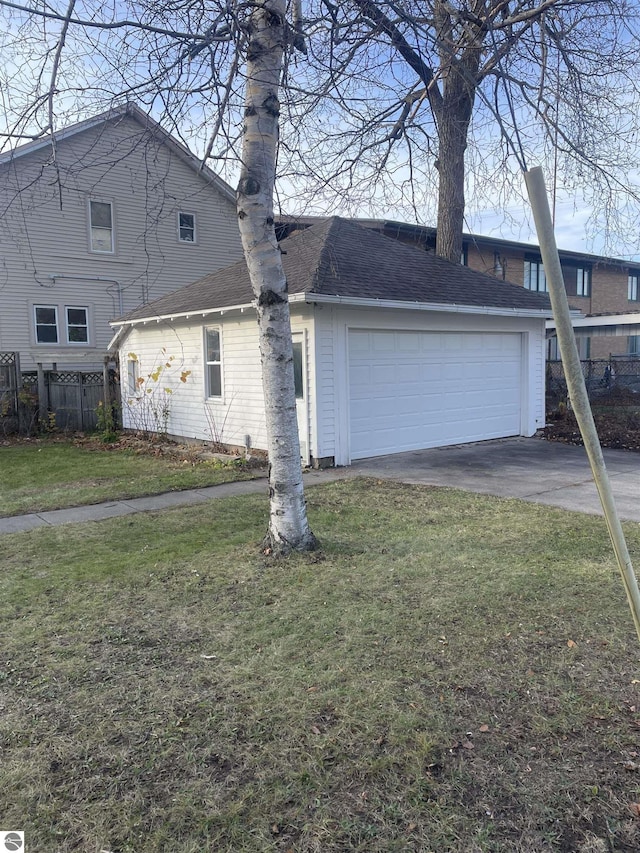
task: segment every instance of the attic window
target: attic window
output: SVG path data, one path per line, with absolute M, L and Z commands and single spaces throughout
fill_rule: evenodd
M 196 228 L 195 215 L 191 213 L 179 212 L 178 215 L 178 229 L 179 241 L 183 243 L 195 243 L 196 237 Z

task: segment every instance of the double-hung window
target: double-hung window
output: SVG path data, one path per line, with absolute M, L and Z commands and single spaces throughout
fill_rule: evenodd
M 628 301 L 640 301 L 640 291 L 639 287 L 640 271 L 636 270 L 630 270 L 628 276 Z
M 196 243 L 196 219 L 195 214 L 184 212 L 178 212 L 178 231 L 179 241 L 182 243 Z
M 67 341 L 69 344 L 82 343 L 87 344 L 89 339 L 88 309 L 85 307 L 69 306 L 65 308 L 66 317 Z
M 587 267 L 578 267 L 576 270 L 576 296 L 589 297 L 591 294 L 591 269 Z
M 110 202 L 90 200 L 89 205 L 90 227 L 90 247 L 93 252 L 113 253 L 114 246 L 113 208 Z
M 628 336 L 627 342 L 628 344 L 628 355 L 640 356 L 640 335 L 634 335 L 632 336 Z
M 57 344 L 59 342 L 58 323 L 58 311 L 57 306 L 52 306 L 34 305 L 35 319 L 35 338 L 37 343 Z
M 546 277 L 542 262 L 539 260 L 525 258 L 524 265 L 524 287 L 529 290 L 541 292 L 548 292 Z
M 35 339 L 37 344 L 89 344 L 89 308 L 81 306 L 34 305 Z M 61 330 L 59 320 L 60 316 L 64 325 Z
M 206 376 L 206 391 L 207 397 L 222 397 L 222 375 L 221 352 L 221 337 L 219 329 L 207 328 L 205 331 L 205 354 Z

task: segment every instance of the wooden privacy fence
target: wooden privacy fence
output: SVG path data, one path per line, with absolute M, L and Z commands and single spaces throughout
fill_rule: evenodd
M 100 404 L 111 408 L 118 397 L 118 385 L 115 373 L 106 363 L 101 371 L 69 371 L 47 370 L 39 367 L 37 371 L 20 372 L 17 354 L 0 352 L 0 432 L 31 432 L 38 424 L 41 429 L 58 429 L 66 432 L 95 430 L 98 425 L 97 411 Z M 8 356 L 16 356 L 13 360 Z

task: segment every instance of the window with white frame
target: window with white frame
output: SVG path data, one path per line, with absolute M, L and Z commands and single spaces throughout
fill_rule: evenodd
M 206 393 L 207 397 L 222 397 L 222 391 L 221 334 L 219 329 L 211 328 L 205 329 L 205 352 L 206 374 Z
M 628 336 L 627 343 L 628 343 L 628 347 L 627 351 L 629 355 L 633 355 L 635 356 L 640 355 L 640 335 L 634 335 L 632 336 Z
M 524 287 L 529 290 L 541 292 L 548 292 L 546 277 L 542 262 L 537 260 L 525 259 L 524 264 Z
M 591 269 L 587 267 L 578 267 L 576 270 L 576 296 L 590 297 L 591 293 Z
M 139 391 L 139 363 L 137 359 L 129 358 L 127 361 L 127 393 L 131 396 L 136 396 Z
M 196 239 L 196 219 L 194 214 L 185 212 L 178 212 L 178 229 L 179 241 L 185 243 L 195 243 Z
M 114 246 L 113 210 L 111 202 L 90 200 L 89 205 L 90 227 L 90 242 L 91 250 L 95 252 L 113 253 Z
M 89 342 L 89 334 L 88 311 L 87 307 L 71 306 L 65 307 L 66 318 L 67 340 L 69 344 L 81 343 L 85 344 Z
M 640 291 L 638 285 L 640 278 L 640 271 L 630 270 L 628 276 L 628 301 L 640 301 Z
M 58 315 L 57 306 L 49 305 L 34 305 L 35 325 L 35 338 L 37 343 L 57 344 L 59 342 L 58 323 Z
M 303 360 L 303 350 L 301 341 L 293 341 L 293 355 L 294 383 L 295 395 L 296 399 L 304 399 L 304 393 Z

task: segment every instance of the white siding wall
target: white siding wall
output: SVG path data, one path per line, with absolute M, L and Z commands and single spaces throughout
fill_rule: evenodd
M 544 321 L 479 315 L 377 309 L 357 310 L 325 305 L 314 308 L 292 305 L 292 331 L 306 331 L 309 429 L 311 455 L 315 458 L 334 457 L 337 464 L 349 464 L 348 328 L 367 328 L 473 332 L 508 332 L 521 334 L 523 343 L 523 407 L 522 434 L 530 435 L 544 425 Z M 243 313 L 216 315 L 206 319 L 206 325 L 221 329 L 222 339 L 223 399 L 205 401 L 204 335 L 202 322 L 179 322 L 133 327 L 121 346 L 123 387 L 126 380 L 126 353 L 135 352 L 140 360 L 140 375 L 144 377 L 173 356 L 173 360 L 156 385 L 174 389 L 169 401 L 170 413 L 167 429 L 170 434 L 209 441 L 217 437 L 226 444 L 243 445 L 248 434 L 255 449 L 267 449 L 256 320 L 252 310 Z M 134 429 L 137 425 L 131 417 L 124 402 L 124 425 Z M 191 370 L 186 382 L 180 382 L 180 373 Z
M 347 340 L 349 328 L 367 328 L 446 331 L 459 332 L 514 332 L 523 334 L 523 412 L 522 435 L 531 435 L 544 425 L 544 351 L 545 341 L 544 320 L 440 312 L 346 308 L 326 306 L 315 315 L 315 324 L 318 388 L 317 408 L 319 428 L 317 457 L 333 456 L 337 464 L 349 464 L 348 381 L 348 361 Z
M 234 204 L 174 154 L 167 146 L 158 144 L 130 117 L 89 129 L 59 142 L 56 165 L 49 163 L 50 150 L 45 149 L 22 156 L 0 169 L 0 350 L 19 350 L 24 369 L 39 361 L 99 363 L 113 332 L 107 321 L 142 304 L 166 294 L 242 257 Z M 60 313 L 70 304 L 90 308 L 90 345 L 36 344 L 33 323 L 33 304 L 56 305 Z M 90 252 L 88 206 L 89 198 L 113 203 L 115 250 L 112 254 Z M 177 214 L 179 210 L 195 214 L 197 239 L 194 245 L 178 241 Z
M 199 322 L 176 321 L 172 323 L 138 325 L 128 332 L 120 347 L 121 372 L 123 392 L 123 423 L 126 428 L 139 428 L 143 413 L 147 413 L 148 427 L 158 432 L 158 426 L 148 413 L 152 399 L 168 400 L 170 413 L 166 428 L 169 434 L 186 438 L 210 441 L 217 440 L 227 444 L 244 446 L 246 435 L 250 436 L 251 446 L 256 449 L 267 449 L 257 325 L 253 308 L 242 313 L 216 315 Z M 202 323 L 221 331 L 223 395 L 221 399 L 205 399 L 204 327 Z M 128 353 L 135 353 L 139 361 L 139 373 L 145 380 L 144 388 L 156 388 L 155 395 L 141 395 L 144 403 L 128 402 L 131 398 L 126 387 Z M 306 331 L 308 350 L 312 351 L 313 339 L 310 314 L 296 313 L 292 318 L 292 331 Z M 313 408 L 313 369 L 307 357 L 308 373 L 309 407 Z M 157 382 L 147 377 L 160 365 L 167 363 L 172 357 L 171 366 L 165 369 Z M 311 427 L 311 446 L 313 456 L 315 430 Z M 180 378 L 183 371 L 191 371 L 184 383 Z M 170 387 L 174 392 L 166 397 L 162 389 Z

